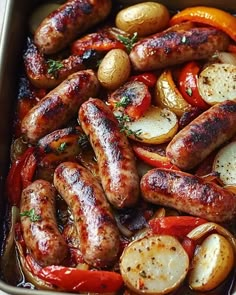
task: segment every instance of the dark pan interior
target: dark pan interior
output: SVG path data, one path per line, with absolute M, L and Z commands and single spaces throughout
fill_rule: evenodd
M 27 23 L 28 16 L 33 7 L 39 3 L 44 2 L 41 0 L 36 1 L 28 0 L 8 0 L 1 40 L 0 45 L 0 129 L 0 246 L 3 242 L 2 239 L 5 230 L 4 226 L 5 222 L 6 203 L 4 195 L 4 185 L 9 165 L 10 148 L 12 124 L 14 113 L 14 102 L 17 92 L 17 87 L 19 75 L 19 71 L 21 67 L 23 44 L 28 30 Z M 10 294 L 56 294 L 55 292 L 45 291 L 35 291 L 13 287 L 0 280 L 0 289 Z M 206 3 L 210 6 L 213 2 L 219 7 L 229 9 L 234 12 L 236 12 L 236 2 L 231 0 L 225 2 L 223 1 L 192 1 L 193 5 L 197 5 Z M 171 9 L 175 9 L 177 1 L 159 1 L 164 4 L 169 5 Z M 181 7 L 186 6 L 190 1 L 181 1 Z M 135 1 L 119 1 L 123 3 L 131 3 Z

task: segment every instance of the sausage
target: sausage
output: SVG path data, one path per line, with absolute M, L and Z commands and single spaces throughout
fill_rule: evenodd
M 189 170 L 197 166 L 201 162 L 214 150 L 226 141 L 230 139 L 236 132 L 236 100 L 228 100 L 213 106 L 203 113 L 201 114 L 175 135 L 166 148 L 166 154 L 172 163 L 183 170 Z
M 85 168 L 76 163 L 70 162 L 62 162 L 56 169 L 54 173 L 54 185 L 58 191 L 70 208 L 73 216 L 75 226 L 79 237 L 80 245 L 80 249 L 85 261 L 90 265 L 97 267 L 105 267 L 115 262 L 119 251 L 119 233 L 113 216 L 111 212 L 109 203 L 107 201 L 101 186 L 95 177 Z
M 23 119 L 21 125 L 21 131 L 30 143 L 35 143 L 42 137 L 51 132 L 62 127 L 71 119 L 75 116 L 80 105 L 88 98 L 97 94 L 99 87 L 99 83 L 95 74 L 92 70 L 83 70 L 75 73 L 71 75 L 36 104 L 26 115 Z
M 127 138 L 125 134 L 120 131 L 118 124 L 118 122 L 110 108 L 102 101 L 98 99 L 93 99 L 91 98 L 80 106 L 78 119 L 85 133 L 88 137 L 93 148 L 98 162 L 98 167 L 102 185 L 106 195 L 110 203 L 117 208 L 129 207 L 135 205 L 138 199 L 139 193 L 139 180 L 134 155 Z
M 63 4 L 57 9 L 44 19 L 37 29 L 35 33 L 34 40 L 36 45 L 43 54 L 52 54 L 57 52 L 63 49 L 72 41 L 79 35 L 86 31 L 89 28 L 102 21 L 107 17 L 111 10 L 111 0 L 70 0 Z
M 24 240 L 28 249 L 35 260 L 42 266 L 54 265 L 60 264 L 67 255 L 68 251 L 68 248 L 66 243 L 59 231 L 56 220 L 56 212 L 55 208 L 56 192 L 55 188 L 48 182 L 44 180 L 36 180 L 22 191 L 20 208 L 21 218 L 21 224 Z
M 27 76 L 32 84 L 33 85 L 38 88 L 42 88 L 51 89 L 57 86 L 71 74 L 81 70 L 85 70 L 85 66 L 83 62 L 83 57 L 76 55 L 72 55 L 65 59 L 60 62 L 56 61 L 59 66 L 56 70 L 53 70 L 50 74 L 50 69 L 49 62 L 47 61 L 42 53 L 40 53 L 38 49 L 31 39 L 28 39 L 27 44 L 27 48 L 24 54 L 24 63 L 27 75 Z
M 208 58 L 217 51 L 224 51 L 228 47 L 229 39 L 227 35 L 221 31 L 214 28 L 206 27 L 198 27 L 196 28 L 190 28 L 186 30 L 182 30 L 178 29 L 174 30 L 168 30 L 151 36 L 141 40 L 134 45 L 130 53 L 131 62 L 135 70 L 144 71 L 154 70 L 163 68 L 174 65 L 183 63 L 187 61 Z
M 163 206 L 171 207 L 186 213 L 206 219 L 215 222 L 222 222 L 230 220 L 236 217 L 236 208 L 235 195 L 231 192 L 226 190 L 214 183 L 206 182 L 200 177 L 184 172 L 165 169 L 160 169 L 154 168 L 144 175 L 141 180 L 140 186 L 143 197 L 146 201 Z

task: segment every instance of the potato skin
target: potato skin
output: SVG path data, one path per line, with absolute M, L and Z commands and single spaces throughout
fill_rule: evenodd
M 98 69 L 98 74 L 97 72 L 98 79 L 102 86 L 107 89 L 112 90 L 116 89 L 120 86 L 125 82 L 126 82 L 130 74 L 131 68 L 131 66 L 128 54 L 123 50 L 121 49 L 112 49 L 106 54 L 101 63 Z
M 145 3 L 140 3 L 126 8 L 122 10 L 117 14 L 116 19 L 116 25 L 118 28 L 131 34 L 137 32 L 138 36 L 141 37 L 147 36 L 154 33 L 158 32 L 166 28 L 168 24 L 170 17 L 168 10 L 164 5 L 158 3 L 152 2 L 143 2 Z

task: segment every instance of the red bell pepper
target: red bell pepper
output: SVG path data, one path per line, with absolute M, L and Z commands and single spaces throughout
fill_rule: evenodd
M 35 148 L 33 147 L 29 147 L 16 162 L 13 163 L 9 171 L 6 181 L 6 190 L 9 201 L 11 205 L 14 205 L 19 206 L 20 202 L 22 188 L 31 181 L 36 168 L 36 159 L 33 160 Z
M 187 237 L 185 237 L 182 242 L 183 243 L 181 243 L 183 247 L 188 255 L 190 260 L 193 258 L 194 253 L 196 245 L 195 241 Z
M 121 288 L 123 284 L 123 280 L 120 274 L 114 272 L 108 271 L 86 270 L 82 270 L 74 268 L 61 266 L 50 266 L 42 268 L 38 273 L 38 276 L 42 279 L 68 292 L 84 292 L 101 293 L 116 292 Z
M 132 144 L 134 145 L 132 146 L 135 154 L 138 158 L 142 160 L 146 163 L 154 167 L 161 168 L 171 169 L 176 170 L 180 170 L 178 167 L 171 163 L 169 159 L 168 158 L 157 153 L 144 148 L 139 145 Z
M 196 227 L 207 222 L 206 220 L 198 217 L 188 216 L 168 216 L 166 217 L 161 217 L 152 219 L 149 221 L 149 225 L 151 229 L 152 234 L 165 234 L 174 236 L 178 238 L 184 239 L 187 234 Z
M 200 108 L 205 109 L 209 108 L 209 106 L 202 98 L 199 92 L 198 87 L 198 75 L 200 71 L 200 67 L 197 62 L 193 61 L 192 61 L 190 62 L 189 62 L 184 66 L 180 72 L 179 77 L 179 89 L 182 95 L 186 101 L 192 105 Z
M 156 83 L 157 79 L 157 76 L 155 74 L 148 72 L 147 73 L 143 73 L 138 75 L 132 76 L 131 76 L 129 80 L 132 81 L 137 81 L 142 82 L 148 86 L 149 87 L 154 87 Z

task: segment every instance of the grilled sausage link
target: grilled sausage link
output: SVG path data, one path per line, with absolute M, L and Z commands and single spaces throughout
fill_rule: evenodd
M 134 155 L 126 137 L 125 134 L 120 131 L 117 120 L 111 110 L 105 103 L 98 99 L 90 99 L 81 105 L 79 112 L 79 120 L 82 128 L 88 137 L 93 148 L 98 162 L 99 172 L 103 188 L 110 203 L 117 208 L 122 208 L 134 205 L 137 201 L 139 194 L 139 180 Z
M 63 4 L 57 9 L 44 19 L 37 29 L 35 33 L 34 40 L 36 45 L 42 53 L 47 54 L 52 54 L 58 52 L 64 48 L 80 34 L 84 32 L 89 28 L 105 19 L 111 11 L 111 0 L 70 0 Z
M 55 201 L 56 195 L 56 191 L 49 182 L 42 180 L 36 180 L 26 188 L 22 192 L 20 208 L 21 218 L 21 222 L 24 240 L 29 251 L 36 261 L 42 266 L 46 266 L 56 264 L 60 264 L 67 255 L 68 251 L 68 248 L 66 243 L 59 231 L 56 220 Z
M 151 36 L 141 40 L 134 45 L 131 51 L 130 56 L 134 69 L 142 71 L 155 70 L 182 63 L 187 61 L 207 58 L 216 52 L 226 50 L 229 42 L 228 36 L 224 33 L 214 28 L 199 27 L 197 28 L 190 28 L 186 30 L 171 30 L 169 29 L 163 32 Z
M 141 189 L 144 199 L 152 203 L 173 208 L 189 214 L 208 219 L 209 221 L 220 222 L 231 220 L 236 217 L 236 204 L 235 199 L 236 197 L 233 193 L 226 190 L 214 183 L 205 182 L 202 178 L 184 172 L 165 169 L 152 169 L 141 178 Z
M 27 75 L 30 81 L 35 87 L 42 88 L 51 89 L 57 86 L 70 75 L 78 71 L 83 70 L 86 68 L 83 62 L 83 58 L 77 55 L 72 55 L 65 59 L 60 62 L 60 66 L 57 70 L 50 73 L 50 69 L 49 62 L 47 61 L 42 53 L 40 53 L 38 49 L 31 39 L 28 39 L 27 48 L 24 54 L 24 63 Z
M 75 73 L 71 75 L 36 104 L 26 115 L 22 121 L 21 128 L 22 132 L 28 140 L 29 142 L 34 143 L 42 137 L 51 132 L 62 127 L 71 119 L 75 116 L 80 105 L 91 96 L 95 96 L 97 94 L 99 87 L 99 83 L 95 74 L 92 70 L 83 70 Z
M 119 249 L 119 235 L 117 226 L 111 212 L 109 203 L 107 201 L 101 186 L 95 177 L 85 168 L 76 163 L 70 162 L 62 162 L 56 169 L 54 175 L 54 185 L 66 202 L 70 208 L 74 219 L 74 223 L 79 237 L 80 245 L 80 249 L 86 262 L 95 267 L 105 267 L 114 263 L 117 257 Z
M 195 167 L 201 162 L 214 150 L 226 141 L 230 139 L 236 132 L 236 100 L 230 101 L 229 100 L 215 105 L 200 115 L 175 135 L 168 145 L 166 150 L 166 154 L 173 164 L 174 164 L 183 170 L 189 170 Z

